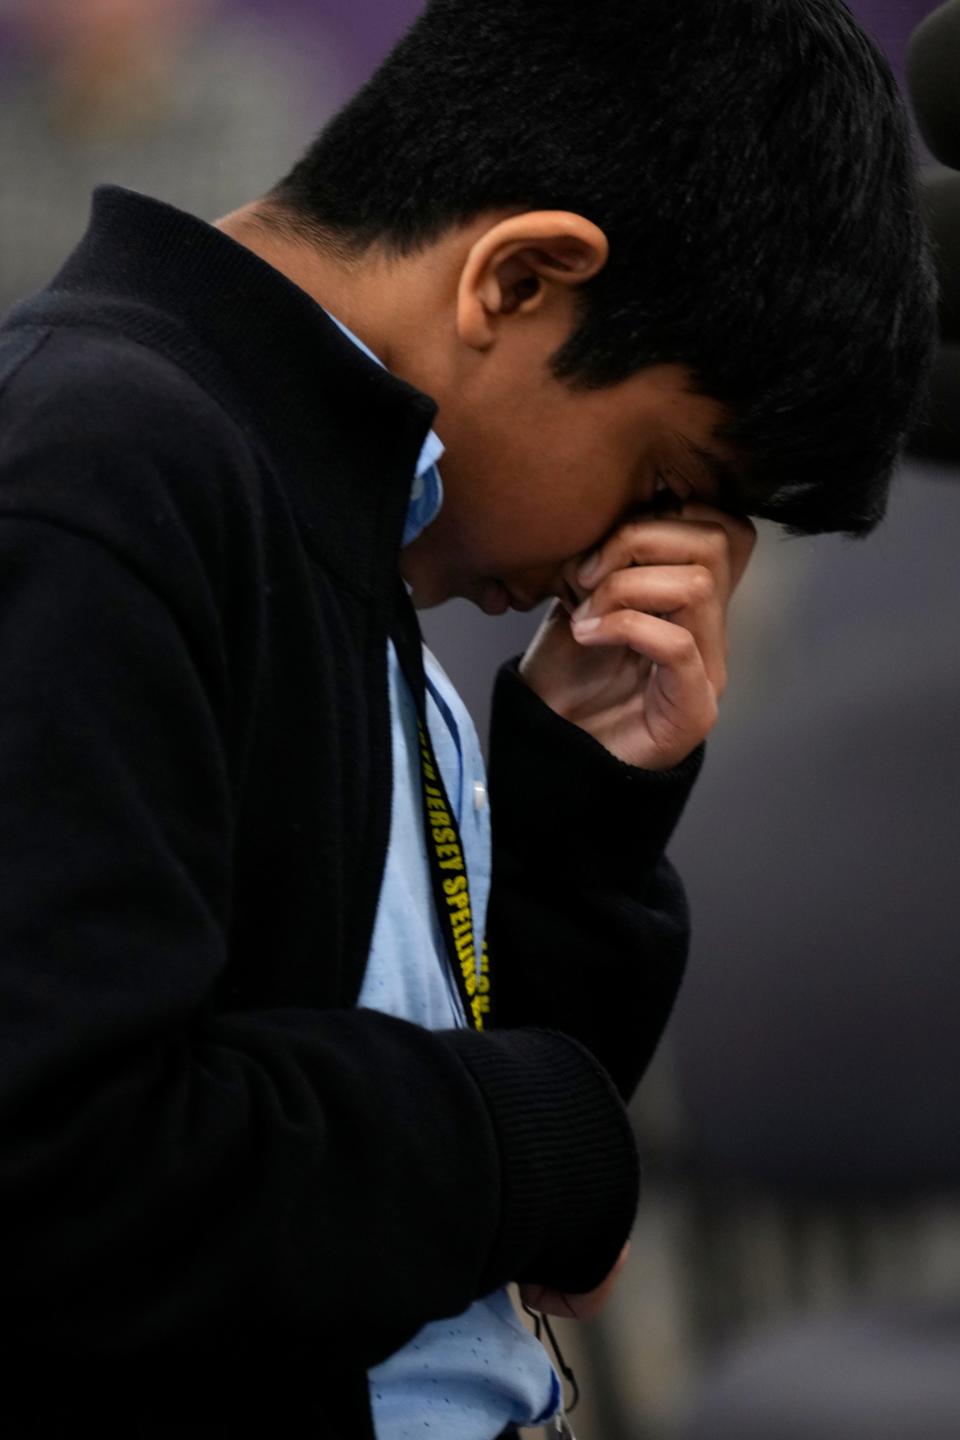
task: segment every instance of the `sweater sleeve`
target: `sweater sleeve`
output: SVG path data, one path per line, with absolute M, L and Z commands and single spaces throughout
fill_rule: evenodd
M 476 1297 L 515 1277 L 584 1290 L 599 1282 L 625 1240 L 636 1204 L 637 1161 L 622 1105 L 596 1061 L 573 1040 L 535 1028 L 500 1034 L 432 1033 L 367 1011 L 224 1010 L 213 1001 L 228 954 L 234 794 L 208 664 L 173 604 L 103 541 L 40 517 L 5 512 L 0 519 L 0 1091 L 0 1247 L 6 1302 L 22 1343 L 74 1355 L 231 1355 L 306 1343 L 368 1366 L 397 1348 L 429 1320 L 460 1312 Z M 185 586 L 191 559 L 172 583 Z
M 603 1062 L 624 1099 L 631 1097 L 664 1029 L 680 983 L 688 949 L 689 923 L 683 886 L 663 853 L 703 763 L 702 746 L 677 768 L 664 772 L 646 771 L 621 762 L 585 732 L 556 714 L 522 681 L 516 659 L 500 670 L 495 688 L 491 730 L 490 784 L 493 834 L 493 871 L 487 929 L 495 978 L 497 1024 L 508 1026 L 538 1024 L 575 1036 Z

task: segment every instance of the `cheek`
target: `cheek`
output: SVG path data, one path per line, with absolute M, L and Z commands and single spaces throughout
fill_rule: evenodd
M 507 573 L 540 568 L 554 570 L 595 547 L 623 517 L 633 500 L 634 476 L 605 434 L 586 436 L 557 425 L 555 433 L 529 427 L 507 452 L 493 447 L 473 448 L 474 465 L 450 489 L 447 519 L 470 568 L 480 573 Z
M 591 551 L 602 538 L 595 507 L 578 505 L 572 498 L 567 504 L 562 497 L 553 497 L 543 504 L 533 506 L 520 499 L 502 524 L 485 527 L 475 555 L 476 567 L 484 572 L 520 582 L 520 589 L 533 593 L 548 585 L 562 568 Z
M 584 469 L 575 476 L 558 477 L 566 483 L 555 483 L 541 491 L 536 504 L 521 504 L 517 517 L 517 527 L 544 560 L 562 564 L 592 549 L 603 540 L 623 517 L 628 508 L 630 494 L 622 485 L 610 482 L 610 474 L 587 469 L 585 461 Z

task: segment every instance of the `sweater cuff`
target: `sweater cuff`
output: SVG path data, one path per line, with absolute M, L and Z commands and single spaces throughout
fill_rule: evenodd
M 482 1276 L 482 1294 L 511 1281 L 539 1283 L 573 1294 L 590 1292 L 609 1274 L 629 1236 L 639 1198 L 639 1168 L 635 1141 L 624 1105 L 606 1073 L 584 1046 L 566 1036 L 533 1028 L 479 1034 L 464 1030 L 448 1036 L 484 1095 L 498 1142 L 501 1165 L 501 1215 L 497 1237 Z
M 524 851 L 532 863 L 541 854 L 553 875 L 565 866 L 582 878 L 600 875 L 632 892 L 639 871 L 649 872 L 663 855 L 703 764 L 706 747 L 702 744 L 678 766 L 666 771 L 645 770 L 618 759 L 588 733 L 553 711 L 518 675 L 519 655 L 499 669 L 494 691 L 490 743 L 490 787 L 494 826 L 502 825 L 504 833 L 524 835 Z

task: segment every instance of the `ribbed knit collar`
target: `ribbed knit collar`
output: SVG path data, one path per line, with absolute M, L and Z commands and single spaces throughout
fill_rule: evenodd
M 434 402 L 366 357 L 310 297 L 269 264 L 213 226 L 164 203 L 118 187 L 104 186 L 95 190 L 89 231 L 49 287 L 13 312 L 12 324 L 92 324 L 116 330 L 168 354 L 230 409 L 261 446 L 290 495 L 310 547 L 348 583 L 366 593 L 386 598 L 395 587 L 400 543 L 417 458 L 436 413 Z

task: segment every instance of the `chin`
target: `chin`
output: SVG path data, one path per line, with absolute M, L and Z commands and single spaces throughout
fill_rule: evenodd
M 489 616 L 501 616 L 514 606 L 511 594 L 502 583 L 491 578 L 482 580 L 478 583 L 476 596 L 471 597 L 483 613 Z
M 414 606 L 417 611 L 434 609 L 454 599 L 463 599 L 476 600 L 475 592 L 466 590 L 461 586 L 446 585 L 440 582 L 419 582 L 413 581 L 411 598 Z

